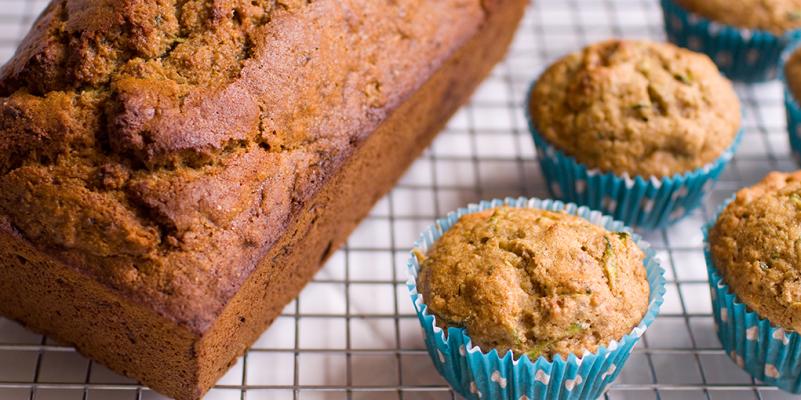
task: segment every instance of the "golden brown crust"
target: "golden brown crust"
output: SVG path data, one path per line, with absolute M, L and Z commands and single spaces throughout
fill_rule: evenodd
M 801 0 L 739 0 L 735 3 L 730 0 L 675 0 L 681 5 L 691 11 L 714 21 L 741 28 L 765 30 L 780 35 L 790 30 L 801 28 Z
M 643 41 L 611 40 L 595 44 L 561 59 L 547 69 L 538 80 L 532 92 L 531 113 L 536 127 L 547 141 L 590 168 L 632 176 L 659 177 L 688 172 L 714 161 L 731 145 L 740 126 L 740 105 L 731 83 L 723 77 L 708 57 L 672 45 Z
M 710 248 L 714 264 L 732 290 L 742 302 L 772 323 L 787 329 L 801 332 L 801 170 L 793 173 L 772 172 L 756 185 L 738 191 L 735 198 L 720 215 L 709 236 Z
M 496 348 L 501 355 L 511 350 L 517 355 L 527 354 L 531 357 L 575 354 L 580 357 L 585 350 L 593 353 L 600 346 L 622 338 L 640 322 L 648 307 L 649 287 L 643 262 L 644 255 L 628 234 L 609 232 L 581 218 L 572 215 L 527 208 L 509 208 L 503 207 L 464 216 L 438 240 L 422 262 L 418 283 L 425 302 L 441 327 L 454 326 L 465 327 L 473 342 L 487 352 Z
M 484 4 L 477 0 L 375 2 L 364 0 L 273 1 L 127 0 L 57 0 L 47 9 L 12 61 L 0 71 L 0 113 L 0 211 L 29 239 L 44 250 L 56 253 L 105 282 L 200 332 L 206 329 L 251 271 L 255 262 L 282 234 L 294 216 L 389 113 L 421 86 L 436 68 L 477 31 L 485 16 Z M 124 251 L 110 255 L 115 247 Z

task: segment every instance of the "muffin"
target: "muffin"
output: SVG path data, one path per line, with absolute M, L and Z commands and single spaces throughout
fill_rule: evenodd
M 801 171 L 791 173 L 771 173 L 756 185 L 742 189 L 730 200 L 714 222 L 707 226 L 707 257 L 715 316 L 721 341 L 733 360 L 756 378 L 795 393 L 801 392 L 801 359 L 797 350 L 800 344 L 797 331 L 801 330 Z
M 611 40 L 595 44 L 561 59 L 547 69 L 538 80 L 532 92 L 531 115 L 541 136 L 557 148 L 590 168 L 622 175 L 663 177 L 687 172 L 713 162 L 732 144 L 740 125 L 740 105 L 731 83 L 721 76 L 714 64 L 705 56 L 667 44 L 643 41 Z
M 792 153 L 797 162 L 801 163 L 801 105 L 799 105 L 799 98 L 801 98 L 801 52 L 798 48 L 798 43 L 789 45 L 784 54 L 785 59 L 781 76 L 784 84 L 784 99 L 789 137 Z
M 610 232 L 574 215 L 529 208 L 500 207 L 464 216 L 437 241 L 422 263 L 417 283 L 431 313 L 436 317 L 440 327 L 456 326 L 465 328 L 475 344 L 486 352 L 496 349 L 501 355 L 509 351 L 535 359 L 541 355 L 549 358 L 555 355 L 582 354 L 584 350 L 595 351 L 599 346 L 621 338 L 639 323 L 647 309 L 649 289 L 643 264 L 644 254 L 626 232 Z
M 740 0 L 734 7 L 730 0 L 661 0 L 665 22 L 665 28 L 669 39 L 676 44 L 698 51 L 702 51 L 712 57 L 724 73 L 733 79 L 748 81 L 762 81 L 775 78 L 779 56 L 792 37 L 796 36 L 801 28 L 801 0 Z
M 775 324 L 788 330 L 801 331 L 801 171 L 793 173 L 772 173 L 754 186 L 741 189 L 721 213 L 709 234 L 710 249 L 713 263 L 727 284 L 743 303 L 763 317 Z
M 680 5 L 689 11 L 711 20 L 739 28 L 767 31 L 779 36 L 788 31 L 801 28 L 801 0 L 739 0 L 734 8 L 731 0 L 675 0 Z
M 602 210 L 627 223 L 644 228 L 660 227 L 680 218 L 697 205 L 706 183 L 715 180 L 733 154 L 740 126 L 740 104 L 730 82 L 722 76 L 708 57 L 672 45 L 645 41 L 611 40 L 592 45 L 562 58 L 548 68 L 533 85 L 529 100 L 530 126 L 540 155 L 539 159 L 554 196 Z
M 493 399 L 550 398 L 557 395 L 565 399 L 597 398 L 619 374 L 634 346 L 656 316 L 664 293 L 664 273 L 647 244 L 620 223 L 587 208 L 559 202 L 520 198 L 484 202 L 461 209 L 438 221 L 422 234 L 409 261 L 409 287 L 412 299 L 424 332 L 427 349 L 437 369 L 456 391 L 469 399 Z

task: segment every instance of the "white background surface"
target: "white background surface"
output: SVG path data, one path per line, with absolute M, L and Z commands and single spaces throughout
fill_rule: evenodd
M 661 14 L 656 0 L 541 0 L 528 11 L 510 54 L 389 195 L 376 208 L 298 298 L 209 395 L 207 399 L 448 399 L 455 398 L 428 360 L 421 338 L 421 331 L 404 286 L 406 253 L 421 230 L 437 216 L 476 200 L 507 196 L 547 196 L 522 113 L 523 96 L 530 81 L 557 57 L 594 41 L 615 36 L 662 39 Z M 750 86 L 736 86 L 744 105 L 746 135 L 738 155 L 703 208 L 674 228 L 645 235 L 658 250 L 668 271 L 668 290 L 661 317 L 652 325 L 607 396 L 612 399 L 769 399 L 793 398 L 771 388 L 757 385 L 724 355 L 714 334 L 699 227 L 721 201 L 739 187 L 757 182 L 767 171 L 796 169 L 789 155 L 779 83 Z M 75 399 L 160 399 L 158 395 L 91 362 L 72 351 L 0 318 L 0 399 L 70 400 Z M 0 0 L 0 60 L 6 60 L 44 3 L 40 0 Z

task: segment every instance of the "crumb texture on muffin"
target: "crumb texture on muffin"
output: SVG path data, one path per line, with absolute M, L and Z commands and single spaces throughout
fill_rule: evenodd
M 728 0 L 676 0 L 679 4 L 688 10 L 711 20 L 740 28 L 764 30 L 780 35 L 789 30 L 801 28 L 801 0 L 740 0 L 736 1 Z
M 773 324 L 787 329 L 801 331 L 801 170 L 793 173 L 772 172 L 757 185 L 740 190 L 733 201 L 723 210 L 709 235 L 710 250 L 714 264 L 732 290 L 743 303 Z
M 538 80 L 532 92 L 531 113 L 536 128 L 547 141 L 588 167 L 622 175 L 663 177 L 691 171 L 714 161 L 731 145 L 740 127 L 740 105 L 731 83 L 722 76 L 712 61 L 706 56 L 668 44 L 643 41 L 611 40 L 592 45 L 578 52 L 567 55 L 548 68 Z
M 502 355 L 511 350 L 517 355 L 527 354 L 531 357 L 575 354 L 579 356 L 585 351 L 596 351 L 599 345 L 605 345 L 626 335 L 639 323 L 647 310 L 649 291 L 642 251 L 628 234 L 611 232 L 573 215 L 528 208 L 513 208 L 503 207 L 464 216 L 438 240 L 422 262 L 418 283 L 425 302 L 441 327 L 464 327 L 474 343 L 484 351 L 497 349 Z

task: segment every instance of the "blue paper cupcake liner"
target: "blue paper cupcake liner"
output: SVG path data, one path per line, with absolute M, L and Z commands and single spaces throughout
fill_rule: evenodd
M 704 250 L 709 278 L 710 291 L 717 333 L 723 348 L 736 364 L 757 379 L 795 394 L 801 393 L 801 334 L 772 326 L 768 320 L 761 317 L 738 299 L 719 273 L 712 260 L 708 238 L 709 232 L 717 221 L 718 217 L 725 207 L 734 198 L 729 198 L 719 209 L 714 219 L 703 227 L 704 239 Z
M 687 10 L 673 0 L 661 0 L 666 34 L 670 41 L 680 46 L 696 51 L 703 52 L 713 59 L 723 73 L 732 79 L 747 82 L 756 82 L 770 80 L 776 78 L 780 55 L 787 44 L 800 33 L 797 29 L 781 36 L 762 30 L 743 29 L 715 22 Z
M 647 243 L 620 222 L 588 208 L 550 200 L 519 198 L 501 200 L 484 201 L 452 212 L 424 231 L 415 245 L 416 249 L 426 253 L 438 239 L 464 215 L 501 206 L 526 207 L 555 211 L 564 211 L 581 217 L 608 230 L 629 232 L 646 255 L 644 263 L 650 288 L 649 305 L 647 312 L 637 327 L 619 341 L 614 341 L 592 353 L 586 351 L 580 355 L 571 354 L 565 359 L 558 355 L 550 361 L 543 357 L 533 360 L 526 356 L 515 359 L 511 351 L 501 356 L 496 350 L 486 353 L 473 344 L 465 329 L 452 327 L 445 331 L 437 326 L 434 316 L 430 314 L 422 296 L 417 290 L 416 281 L 420 267 L 417 257 L 412 253 L 407 266 L 410 276 L 407 283 L 416 312 L 425 334 L 425 342 L 430 356 L 438 371 L 458 393 L 470 400 L 528 400 L 539 399 L 558 400 L 595 399 L 603 394 L 609 384 L 616 379 L 638 340 L 657 316 L 665 290 L 664 270 L 654 257 L 654 252 Z
M 791 147 L 792 153 L 797 162 L 801 164 L 801 107 L 790 89 L 788 82 L 784 72 L 784 66 L 792 54 L 801 44 L 801 40 L 797 40 L 788 45 L 782 55 L 781 69 L 779 67 L 779 76 L 783 84 L 784 100 L 786 112 L 788 134 Z
M 611 173 L 589 168 L 550 144 L 538 131 L 530 113 L 531 94 L 536 81 L 529 88 L 525 109 L 530 132 L 537 148 L 539 163 L 552 197 L 599 210 L 628 225 L 643 229 L 653 229 L 662 228 L 674 223 L 686 216 L 701 203 L 702 198 L 712 190 L 720 175 L 736 152 L 742 137 L 742 128 L 737 134 L 733 142 L 718 159 L 707 165 L 687 173 L 660 178 L 654 177 L 646 178 L 639 176 L 632 178 L 626 175 L 620 176 Z

